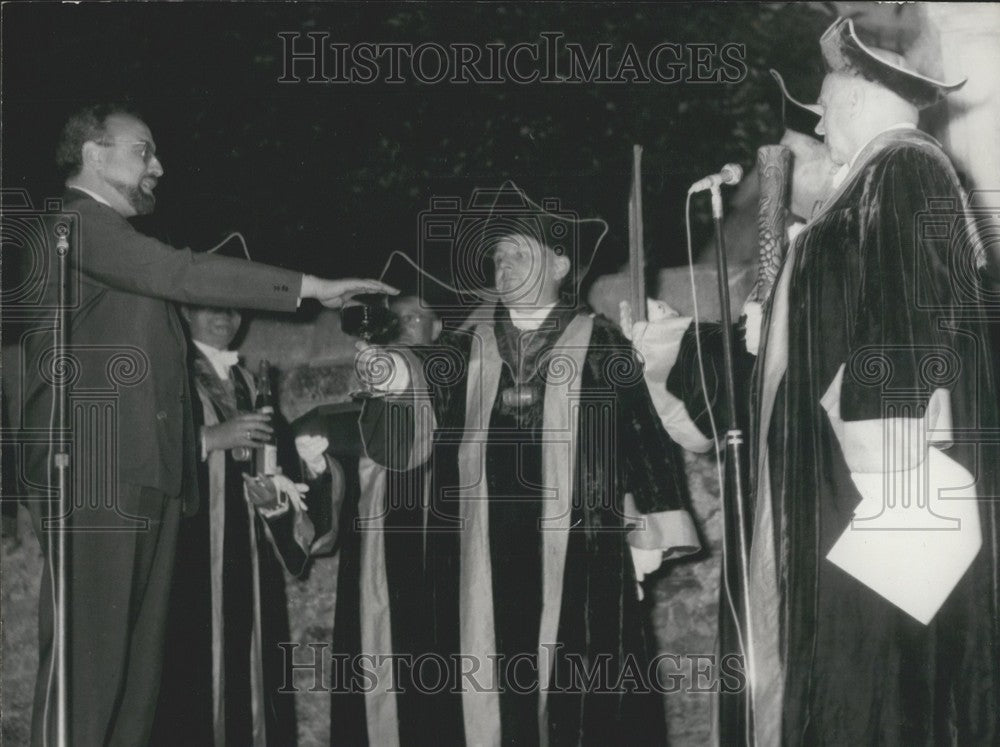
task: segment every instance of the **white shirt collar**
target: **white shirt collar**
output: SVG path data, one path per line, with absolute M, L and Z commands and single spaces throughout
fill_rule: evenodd
M 524 331 L 533 331 L 539 329 L 544 321 L 555 306 L 557 302 L 553 302 L 543 307 L 526 310 L 508 307 L 512 323 L 518 329 Z
M 90 190 L 75 184 L 70 184 L 69 187 L 84 193 L 88 195 L 98 202 L 108 207 L 112 207 L 110 203 L 102 196 Z
M 229 368 L 238 364 L 238 353 L 235 351 L 225 350 L 221 350 L 196 340 L 193 340 L 194 344 L 198 349 L 209 361 L 219 378 L 226 381 L 230 378 Z
M 865 150 L 874 140 L 886 132 L 901 129 L 916 129 L 914 124 L 906 122 L 902 122 L 890 126 L 879 132 L 854 153 L 854 154 L 848 163 L 843 165 L 832 177 L 832 188 L 837 189 L 846 179 L 861 152 Z

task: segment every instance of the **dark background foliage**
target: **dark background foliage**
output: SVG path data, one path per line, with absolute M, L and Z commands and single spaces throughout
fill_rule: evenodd
M 205 249 L 234 228 L 245 233 L 254 258 L 326 275 L 377 274 L 391 249 L 416 252 L 418 216 L 434 194 L 468 197 L 474 187 L 492 187 L 511 177 L 536 198 L 553 196 L 584 216 L 602 215 L 612 227 L 591 274 L 615 270 L 627 259 L 626 206 L 631 144 L 643 144 L 648 265 L 653 269 L 684 262 L 683 196 L 689 183 L 730 160 L 752 167 L 756 148 L 780 136 L 780 100 L 767 69 L 781 69 L 794 95 L 814 101 L 822 74 L 817 39 L 834 12 L 825 4 L 513 4 L 5 4 L 3 8 L 3 187 L 26 188 L 36 202 L 62 192 L 51 159 L 61 123 L 72 109 L 95 100 L 129 99 L 150 123 L 166 173 L 158 189 L 157 215 L 145 227 L 179 244 Z M 610 59 L 618 60 L 629 41 L 642 53 L 661 42 L 746 45 L 747 78 L 738 83 L 461 85 L 278 83 L 283 64 L 282 32 L 329 31 L 331 42 L 537 42 L 542 31 L 557 31 L 590 51 L 601 41 L 612 45 Z M 696 240 L 707 236 L 706 207 L 697 211 Z

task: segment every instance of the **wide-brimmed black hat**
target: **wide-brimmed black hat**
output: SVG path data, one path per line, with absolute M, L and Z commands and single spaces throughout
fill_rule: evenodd
M 930 106 L 938 102 L 946 95 L 962 87 L 966 80 L 951 84 L 933 79 L 910 69 L 902 56 L 888 51 L 866 46 L 857 36 L 852 19 L 839 18 L 821 35 L 820 44 L 827 71 L 858 76 L 887 88 L 919 109 Z
M 775 70 L 771 68 L 770 73 L 778 84 L 782 95 L 782 119 L 784 128 L 806 135 L 821 141 L 822 137 L 816 134 L 815 130 L 821 118 L 819 107 L 802 103 L 791 96 L 781 75 Z
M 586 218 L 564 206 L 558 198 L 544 198 L 539 205 L 512 181 L 507 181 L 498 189 L 481 189 L 475 191 L 469 206 L 466 230 L 459 230 L 453 267 L 456 286 L 487 300 L 497 300 L 491 283 L 493 254 L 505 237 L 522 236 L 535 240 L 556 254 L 570 258 L 570 272 L 564 285 L 564 294 L 576 295 L 603 239 L 608 234 L 608 224 L 601 218 Z

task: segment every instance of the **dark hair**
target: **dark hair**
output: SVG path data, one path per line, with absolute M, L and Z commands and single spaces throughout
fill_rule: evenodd
M 109 116 L 120 114 L 141 118 L 129 105 L 122 103 L 104 103 L 87 106 L 77 111 L 69 117 L 63 129 L 56 151 L 56 165 L 64 177 L 75 176 L 82 168 L 82 146 L 89 141 L 99 141 L 106 133 L 106 121 Z

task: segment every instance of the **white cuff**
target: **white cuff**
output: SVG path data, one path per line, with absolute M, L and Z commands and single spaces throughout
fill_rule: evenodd
M 696 553 L 702 548 L 693 521 L 688 511 L 681 509 L 644 514 L 639 513 L 635 505 L 632 495 L 627 493 L 624 502 L 626 523 L 634 527 L 626 534 L 629 546 L 643 550 L 662 550 L 664 560 L 675 559 Z
M 385 366 L 386 377 L 384 382 L 372 385 L 373 390 L 381 393 L 394 394 L 406 392 L 410 388 L 411 378 L 409 365 L 403 355 L 386 349 L 382 349 L 373 354 L 380 356 L 373 363 L 372 368 L 377 372 L 381 372 Z
M 921 464 L 926 456 L 926 447 L 931 443 L 945 449 L 952 441 L 950 394 L 945 388 L 936 389 L 929 398 L 924 416 L 919 418 L 890 417 L 844 422 L 841 417 L 841 393 L 845 367 L 842 363 L 829 387 L 820 400 L 840 445 L 847 465 L 853 473 L 875 473 L 907 471 Z
M 666 381 L 677 359 L 682 339 L 692 321 L 691 317 L 672 316 L 653 322 L 637 322 L 633 327 L 633 345 L 644 361 L 644 375 L 651 399 L 665 429 L 672 439 L 683 448 L 696 453 L 706 453 L 712 448 L 712 440 L 706 438 L 694 423 L 681 400 L 671 394 L 666 387 Z
M 951 442 L 950 396 L 945 389 L 934 390 L 923 418 L 889 418 L 843 422 L 840 411 L 840 395 L 845 366 L 841 366 L 821 401 L 839 443 L 853 483 L 861 499 L 850 523 L 825 558 L 923 624 L 928 624 L 957 585 L 980 550 L 982 540 L 975 477 L 933 445 Z

